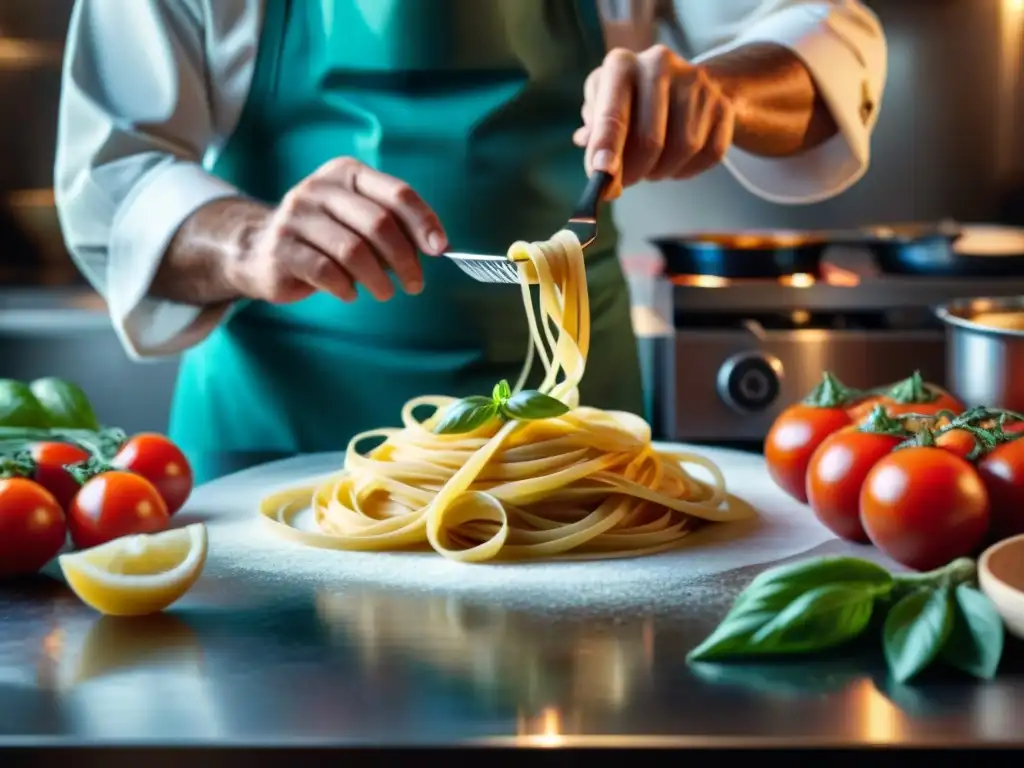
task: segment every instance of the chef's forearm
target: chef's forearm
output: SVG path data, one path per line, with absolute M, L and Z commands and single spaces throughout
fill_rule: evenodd
M 255 233 L 266 219 L 268 209 L 261 204 L 238 198 L 228 198 L 214 201 L 197 210 L 180 227 L 167 249 L 152 283 L 150 293 L 157 298 L 200 306 L 214 305 L 241 298 L 231 279 L 232 270 L 244 254 Z
M 837 126 L 827 106 L 819 96 L 814 79 L 800 58 L 787 48 L 776 45 L 747 45 L 701 63 L 732 99 L 736 107 L 736 121 L 734 144 L 739 148 L 752 154 L 770 157 L 792 156 L 820 145 L 837 133 Z

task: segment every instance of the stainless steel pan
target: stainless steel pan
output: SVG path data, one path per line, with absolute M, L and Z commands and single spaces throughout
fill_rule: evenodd
M 946 385 L 969 406 L 986 406 L 1004 408 L 1024 413 L 1024 308 L 1024 296 L 1003 298 L 976 298 L 953 301 L 937 309 L 936 313 L 946 326 Z M 994 327 L 976 321 L 994 313 L 1019 323 L 1021 327 Z

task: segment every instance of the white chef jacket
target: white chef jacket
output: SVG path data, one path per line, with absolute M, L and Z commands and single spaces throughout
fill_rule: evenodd
M 148 295 L 150 284 L 171 238 L 192 212 L 217 199 L 239 194 L 235 188 L 207 172 L 236 128 L 251 85 L 265 0 L 76 0 L 69 27 L 62 80 L 55 168 L 55 196 L 62 229 L 71 255 L 89 282 L 105 297 L 116 330 L 129 356 L 137 360 L 173 355 L 201 341 L 219 322 L 226 310 L 165 301 Z M 780 203 L 810 203 L 839 194 L 862 177 L 869 163 L 869 140 L 878 115 L 887 69 L 887 48 L 877 17 L 856 0 L 673 0 L 678 23 L 698 61 L 750 43 L 774 43 L 790 48 L 806 63 L 839 128 L 839 134 L 821 146 L 791 158 L 762 158 L 731 147 L 724 164 L 744 187 L 763 198 Z

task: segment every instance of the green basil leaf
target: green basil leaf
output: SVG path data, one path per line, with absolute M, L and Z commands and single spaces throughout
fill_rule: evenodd
M 687 661 L 702 661 L 719 659 L 742 655 L 746 652 L 751 637 L 777 614 L 771 611 L 756 610 L 752 611 L 729 614 L 705 640 L 687 655 Z
M 966 673 L 982 679 L 992 679 L 995 675 L 1003 653 L 1005 635 L 1002 619 L 987 596 L 967 584 L 959 584 L 954 592 L 955 606 L 952 631 L 941 651 L 941 659 L 949 665 Z
M 84 392 L 77 384 L 54 377 L 49 377 L 34 380 L 29 387 L 49 417 L 51 426 L 56 427 L 94 430 L 98 430 L 100 426 L 92 406 Z
M 453 403 L 446 411 L 444 417 L 434 428 L 434 432 L 438 434 L 454 434 L 470 432 L 482 426 L 497 416 L 498 410 L 496 406 L 490 398 L 479 396 L 473 396 Z
M 0 426 L 9 427 L 46 428 L 50 427 L 50 419 L 46 411 L 26 383 L 10 379 L 0 379 Z
M 939 654 L 952 629 L 954 613 L 950 591 L 947 586 L 938 589 L 922 588 L 907 595 L 893 606 L 886 617 L 883 632 L 883 644 L 885 656 L 891 673 L 897 682 L 905 683 L 929 666 Z
M 537 420 L 561 416 L 569 411 L 569 407 L 557 399 L 535 390 L 526 390 L 518 393 L 508 399 L 501 408 L 502 413 L 511 419 L 522 420 Z
M 496 384 L 493 390 L 492 397 L 494 404 L 500 406 L 512 396 L 512 390 L 507 380 L 502 380 Z
M 871 586 L 881 593 L 887 592 L 893 584 L 893 577 L 885 568 L 871 561 L 847 556 L 825 556 L 798 561 L 766 570 L 753 579 L 741 596 L 755 594 L 761 590 L 783 586 L 790 588 L 800 587 L 802 591 L 827 584 L 846 583 L 859 583 Z
M 869 624 L 876 596 L 870 589 L 856 583 L 842 583 L 817 587 L 805 593 L 787 606 L 753 636 L 753 644 L 765 651 L 776 653 L 804 653 L 832 648 L 853 639 L 862 633 Z
M 688 655 L 688 660 L 703 660 L 737 656 L 797 654 L 828 649 L 850 641 L 862 633 L 869 624 L 876 596 L 871 588 L 864 585 L 839 583 L 812 588 L 789 602 L 779 611 L 753 601 L 744 608 L 732 611 L 710 637 Z

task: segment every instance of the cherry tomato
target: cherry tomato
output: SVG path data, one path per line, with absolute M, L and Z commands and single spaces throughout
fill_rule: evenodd
M 151 433 L 140 433 L 129 439 L 111 462 L 112 466 L 139 474 L 149 480 L 164 499 L 169 514 L 173 515 L 184 505 L 193 488 L 193 472 L 183 452 L 172 442 L 162 435 Z
M 1007 433 L 1014 434 L 1024 432 L 1024 421 L 1013 421 L 1004 424 L 1003 431 Z
M 32 446 L 31 455 L 35 465 L 33 479 L 53 494 L 63 509 L 67 510 L 73 498 L 80 488 L 79 483 L 63 468 L 67 465 L 83 461 L 89 458 L 89 453 L 77 446 L 66 443 L 54 442 L 41 442 Z
M 1010 442 L 1000 445 L 979 460 L 977 470 L 988 492 L 991 505 L 991 534 L 998 539 L 1004 538 L 1024 532 L 1024 438 L 1019 438 Z
M 871 468 L 904 440 L 904 436 L 864 431 L 850 425 L 827 437 L 813 454 L 807 469 L 806 490 L 808 502 L 819 521 L 841 538 L 866 544 L 869 540 L 860 520 L 860 493 L 864 480 Z
M 985 537 L 989 523 L 989 497 L 981 478 L 972 465 L 959 456 L 942 448 L 918 446 L 898 450 L 879 460 L 869 472 L 862 487 L 860 499 L 861 521 L 871 542 L 882 551 L 903 565 L 920 570 L 937 568 L 958 557 L 970 555 Z
M 953 429 L 936 436 L 935 441 L 936 446 L 951 452 L 965 459 L 974 451 L 977 446 L 977 442 L 974 436 L 968 431 L 961 429 Z
M 792 406 L 783 411 L 770 428 L 765 441 L 765 458 L 769 474 L 775 483 L 788 494 L 802 502 L 807 502 L 806 482 L 807 468 L 814 452 L 829 435 L 850 424 L 850 420 L 843 408 L 821 408 L 800 403 Z
M 24 575 L 35 573 L 56 555 L 65 543 L 67 530 L 65 516 L 56 498 L 42 486 L 30 479 L 18 477 L 0 480 L 0 576 Z
M 911 414 L 933 415 L 943 411 L 949 411 L 960 414 L 965 410 L 964 404 L 940 386 L 923 380 L 918 371 L 911 376 L 891 386 L 884 394 L 870 397 L 852 406 L 849 410 L 851 420 L 855 423 L 860 423 L 868 416 L 876 405 L 884 405 L 888 414 L 892 416 Z
M 166 504 L 154 486 L 140 475 L 124 471 L 110 471 L 97 475 L 85 483 L 73 500 L 69 512 L 68 523 L 73 543 L 80 549 L 90 548 L 127 535 L 158 532 L 167 528 L 170 518 Z

